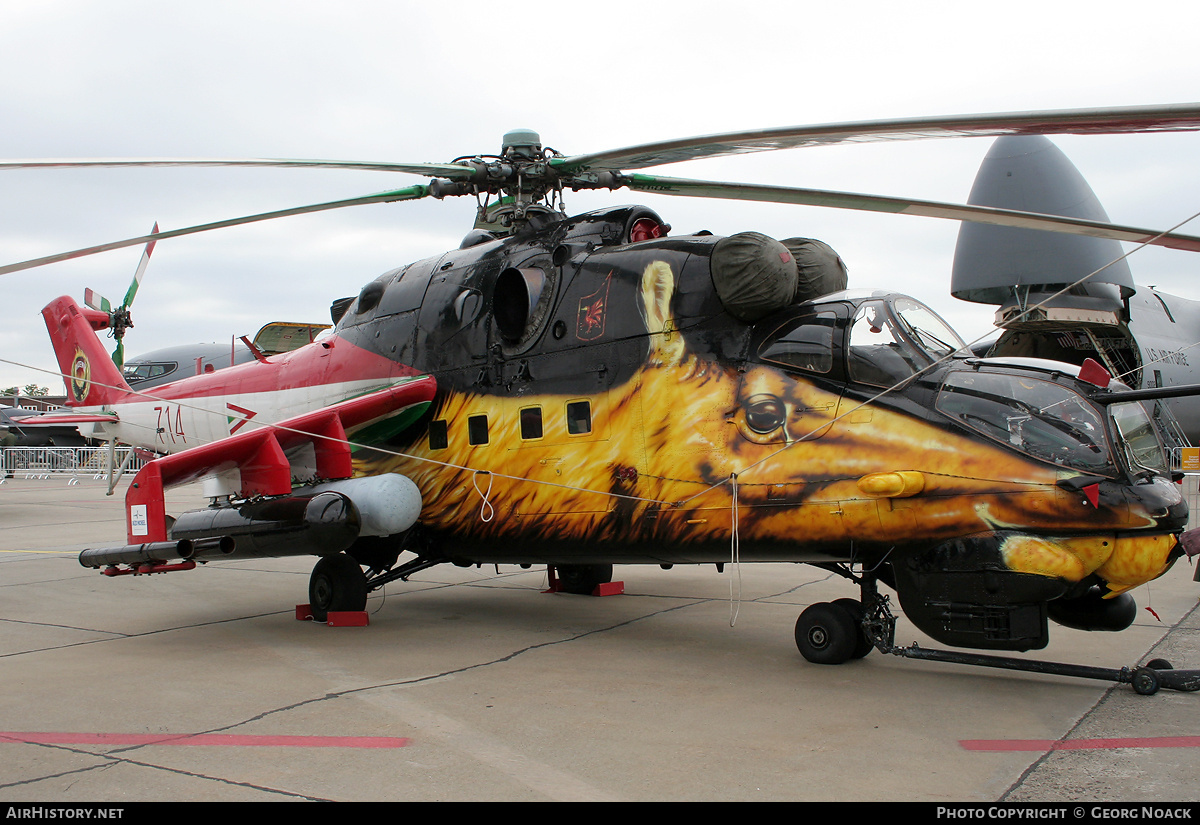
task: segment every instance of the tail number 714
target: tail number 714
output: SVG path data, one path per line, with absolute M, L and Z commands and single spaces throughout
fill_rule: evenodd
M 172 444 L 180 442 L 187 443 L 182 421 L 182 407 L 167 405 L 153 407 L 158 414 L 156 429 L 158 442 L 166 444 L 168 435 Z M 172 422 L 172 411 L 174 420 Z

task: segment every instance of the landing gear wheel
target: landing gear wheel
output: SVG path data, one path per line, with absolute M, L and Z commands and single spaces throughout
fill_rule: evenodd
M 834 600 L 833 605 L 840 605 L 848 611 L 854 620 L 856 628 L 856 644 L 850 658 L 855 659 L 863 658 L 871 652 L 875 646 L 867 634 L 862 623 L 865 616 L 865 610 L 861 602 L 855 599 L 847 598 Z
M 563 591 L 568 593 L 584 595 L 590 595 L 598 585 L 612 582 L 613 566 L 609 564 L 580 564 L 578 565 L 555 565 L 555 569 Z
M 310 608 L 314 621 L 327 622 L 329 612 L 358 611 L 365 609 L 367 597 L 367 582 L 366 577 L 357 561 L 347 555 L 341 553 L 321 558 L 316 564 L 310 577 L 309 590 Z
M 841 664 L 853 657 L 861 633 L 851 612 L 843 605 L 835 603 L 816 603 L 803 611 L 796 622 L 795 638 L 798 649 L 807 661 L 819 664 Z
M 1153 695 L 1160 689 L 1159 681 L 1154 671 L 1148 668 L 1143 667 L 1136 670 L 1132 679 L 1132 685 L 1135 691 L 1141 695 Z
M 1157 670 L 1172 670 L 1173 666 L 1167 659 L 1155 658 L 1146 663 L 1145 667 Z

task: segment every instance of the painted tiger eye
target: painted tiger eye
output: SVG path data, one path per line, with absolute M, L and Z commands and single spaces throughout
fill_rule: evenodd
M 780 428 L 786 421 L 786 406 L 783 401 L 776 396 L 768 394 L 759 394 L 748 399 L 745 409 L 745 417 L 747 425 L 754 431 L 761 434 L 770 433 Z

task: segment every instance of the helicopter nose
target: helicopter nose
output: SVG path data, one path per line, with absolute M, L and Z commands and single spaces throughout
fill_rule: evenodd
M 1019 534 L 1006 538 L 1000 549 L 1006 565 L 1010 570 L 1060 578 L 1070 581 L 1080 581 L 1093 572 L 1106 582 L 1111 593 L 1118 594 L 1157 578 L 1169 567 L 1169 559 L 1176 542 L 1175 535 L 1131 536 L 1101 535 L 1067 538 L 1051 538 Z
M 1188 508 L 1179 486 L 1165 479 L 1159 478 L 1149 483 L 1132 485 L 1126 488 L 1126 495 L 1129 502 L 1131 515 L 1139 515 L 1149 520 L 1154 526 L 1170 531 L 1182 530 L 1188 523 Z

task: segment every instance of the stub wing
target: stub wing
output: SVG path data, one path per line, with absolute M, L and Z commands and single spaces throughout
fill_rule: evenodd
M 292 470 L 286 452 L 311 443 L 315 456 L 316 476 L 325 480 L 350 478 L 353 472 L 347 431 L 404 413 L 418 413 L 431 402 L 437 389 L 433 376 L 420 376 L 386 388 L 266 426 L 158 458 L 143 466 L 126 493 L 127 536 L 130 544 L 166 541 L 164 490 L 171 487 L 234 470 L 239 471 L 241 497 L 286 495 L 292 492 Z

